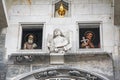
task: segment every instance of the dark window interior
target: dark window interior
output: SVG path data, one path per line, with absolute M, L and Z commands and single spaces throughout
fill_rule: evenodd
M 34 36 L 34 43 L 38 44 L 37 45 L 37 48 L 35 49 L 42 49 L 42 41 L 43 29 L 41 28 L 34 28 L 36 29 L 32 28 L 23 28 L 22 33 L 22 40 L 21 49 L 23 49 L 24 43 L 28 40 L 28 36 L 29 34 L 33 34 Z
M 83 48 L 81 47 L 82 41 L 81 43 L 82 37 L 85 37 L 85 33 L 88 31 L 93 32 L 94 36 L 93 34 L 92 42 L 94 46 L 94 48 L 100 48 L 100 32 L 99 23 L 98 25 L 94 25 L 90 24 L 91 25 L 87 24 L 87 25 L 84 24 L 82 25 L 83 24 L 79 25 L 79 48 Z

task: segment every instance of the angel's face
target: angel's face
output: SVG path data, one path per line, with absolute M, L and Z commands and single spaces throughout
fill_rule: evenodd
M 61 34 L 62 33 L 58 30 L 57 29 L 54 33 L 55 36 L 60 36 Z

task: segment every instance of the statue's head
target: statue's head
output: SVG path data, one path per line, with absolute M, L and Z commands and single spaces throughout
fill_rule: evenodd
M 59 29 L 55 29 L 53 33 L 54 37 L 59 36 L 63 36 L 61 30 Z
M 34 37 L 31 33 L 28 37 L 28 43 L 33 43 Z

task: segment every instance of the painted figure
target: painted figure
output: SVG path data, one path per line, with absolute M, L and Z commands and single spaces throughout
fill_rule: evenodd
M 34 44 L 34 37 L 31 33 L 28 37 L 28 41 L 24 43 L 24 49 L 34 49 L 38 46 L 37 45 L 35 42 Z
M 95 48 L 95 47 L 92 41 L 94 36 L 94 33 L 91 31 L 86 31 L 84 35 L 84 37 L 82 37 L 81 43 L 82 41 L 81 47 L 84 48 Z

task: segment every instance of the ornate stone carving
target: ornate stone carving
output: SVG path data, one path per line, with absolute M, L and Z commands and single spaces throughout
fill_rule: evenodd
M 3 63 L 0 63 L 0 80 L 6 80 L 7 67 L 7 65 Z
M 72 76 L 81 76 L 80 72 L 78 71 L 69 71 L 68 74 Z
M 53 70 L 48 72 L 48 76 L 55 76 L 59 74 L 56 70 Z
M 35 79 L 43 80 L 44 79 L 49 78 L 47 79 L 52 78 L 57 78 L 61 76 L 62 79 L 63 76 L 67 78 L 70 77 L 71 79 L 80 80 L 104 80 L 92 74 L 85 72 L 77 70 L 65 69 L 66 70 L 62 69 L 54 69 L 52 70 L 51 70 L 40 72 L 33 74 Z
M 65 33 L 67 34 L 63 34 L 61 30 L 59 29 L 55 29 L 53 33 L 53 35 L 48 35 L 48 44 L 47 45 L 50 52 L 51 53 L 64 53 L 68 51 L 70 48 L 71 50 L 72 45 L 71 43 L 71 39 L 70 35 L 71 37 L 70 31 L 68 32 Z
M 86 78 L 89 80 L 97 80 L 97 77 L 90 74 L 86 74 Z
M 16 56 L 16 61 L 18 62 L 27 61 L 32 62 L 34 58 L 33 57 L 32 55 L 28 55 L 24 56 L 26 55 L 22 56 L 23 55 L 19 56 Z
M 36 80 L 37 79 L 48 77 L 55 76 L 59 74 L 56 70 L 52 70 L 50 71 L 46 71 L 33 74 Z

